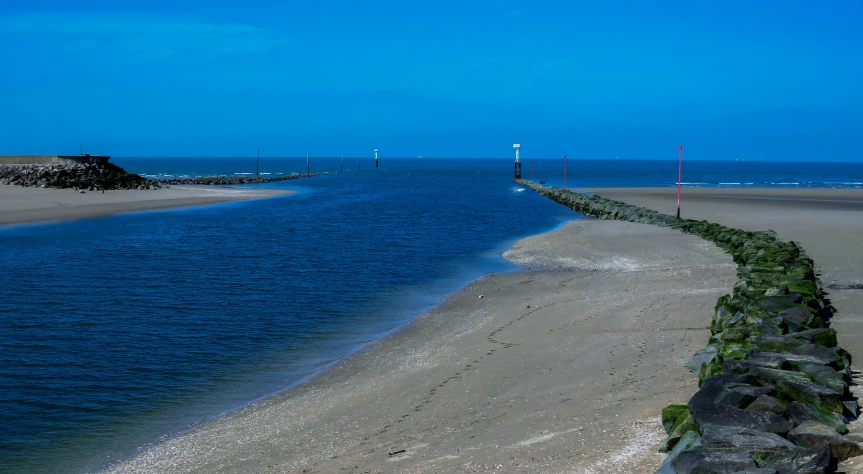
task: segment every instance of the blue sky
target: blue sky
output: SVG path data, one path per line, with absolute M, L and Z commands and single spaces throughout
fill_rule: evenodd
M 477 2 L 333 1 L 305 2 L 149 1 L 144 3 L 102 0 L 79 2 L 28 1 L 0 3 L 0 131 L 0 154 L 76 152 L 82 143 L 86 151 L 123 156 L 252 156 L 257 149 L 270 156 L 366 154 L 379 147 L 383 156 L 509 156 L 518 140 L 526 157 L 676 158 L 677 145 L 683 144 L 690 159 L 863 160 L 858 142 L 863 132 L 863 3 L 858 0 L 813 1 L 757 1 Z

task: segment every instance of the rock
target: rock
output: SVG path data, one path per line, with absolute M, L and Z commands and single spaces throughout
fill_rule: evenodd
M 723 373 L 730 374 L 747 374 L 752 372 L 753 368 L 786 369 L 790 368 L 789 364 L 782 358 L 768 359 L 755 356 L 751 356 L 749 359 L 741 360 L 733 360 L 727 361 L 723 364 L 722 369 Z
M 761 452 L 774 451 L 791 452 L 796 447 L 793 443 L 775 434 L 752 429 L 730 426 L 705 425 L 702 436 L 702 448 L 717 451 L 741 451 L 750 452 L 757 451 Z
M 838 368 L 844 368 L 845 364 L 841 362 L 843 355 L 839 352 L 842 350 L 836 347 L 830 348 L 815 344 L 804 344 L 794 348 L 790 352 L 797 355 L 803 355 L 816 357 L 820 359 L 829 360 L 828 364 L 834 365 Z
M 796 339 L 784 336 L 779 336 L 767 335 L 765 336 L 755 337 L 751 338 L 751 343 L 763 352 L 778 353 L 791 352 L 792 349 L 803 344 L 802 342 Z
M 690 404 L 690 411 L 700 431 L 703 431 L 705 425 L 732 426 L 764 431 L 772 433 L 783 434 L 791 430 L 792 426 L 790 422 L 778 414 L 774 413 L 740 409 L 735 407 L 727 406 L 712 405 L 695 407 Z
M 741 471 L 738 471 L 733 474 L 776 474 L 776 470 L 772 468 L 752 468 Z
M 825 474 L 831 471 L 833 460 L 829 446 L 821 449 L 817 448 L 806 450 L 800 449 L 789 455 L 773 456 L 761 459 L 762 467 L 775 468 L 778 474 Z
M 813 344 L 824 346 L 829 348 L 837 345 L 836 331 L 831 328 L 818 328 L 792 333 L 788 336 Z
M 693 374 L 698 375 L 703 363 L 710 363 L 716 360 L 718 355 L 718 347 L 710 345 L 703 349 L 697 351 L 689 362 L 687 362 L 686 366 Z
M 680 424 L 689 414 L 686 405 L 676 405 L 672 404 L 662 409 L 662 424 L 667 434 L 670 434 L 676 426 Z
M 766 412 L 781 414 L 785 413 L 785 407 L 774 397 L 765 394 L 760 396 L 745 408 L 748 410 Z
M 762 352 L 754 357 L 764 357 L 770 359 L 783 359 L 789 363 L 791 369 L 796 370 L 803 364 L 813 364 L 825 366 L 834 362 L 836 358 L 827 358 L 811 355 L 807 355 L 791 353 L 778 353 Z
M 671 467 L 672 463 L 681 452 L 693 449 L 698 449 L 701 445 L 701 436 L 695 431 L 689 431 L 679 440 L 671 451 L 666 457 L 663 463 L 655 474 L 677 474 Z
M 765 394 L 776 393 L 772 388 L 760 387 L 742 386 L 744 387 L 735 387 L 723 393 L 716 399 L 715 404 L 731 406 L 738 408 L 745 408 L 760 396 Z
M 660 452 L 668 452 L 673 449 L 688 432 L 697 432 L 697 426 L 692 416 L 687 410 L 686 415 L 671 431 L 668 438 L 663 443 L 660 448 Z
M 851 418 L 856 419 L 858 415 L 859 409 L 858 402 L 855 400 L 847 400 L 842 402 L 846 409 L 845 415 Z
M 802 447 L 810 449 L 817 448 L 829 447 L 833 457 L 842 460 L 861 455 L 863 451 L 858 444 L 840 435 L 831 427 L 817 422 L 807 421 L 788 433 L 788 440 Z
M 671 467 L 676 474 L 730 474 L 744 470 L 758 467 L 752 457 L 747 453 L 716 452 L 705 449 L 682 451 L 671 463 Z
M 790 402 L 787 408 L 788 413 L 795 425 L 799 425 L 809 422 L 817 422 L 832 427 L 837 433 L 844 434 L 848 432 L 845 422 L 841 415 L 828 411 L 822 411 L 807 403 L 795 402 Z
M 802 327 L 811 328 L 818 328 L 823 325 L 823 321 L 814 314 L 808 307 L 801 305 L 797 305 L 786 309 L 777 314 Z
M 752 374 L 776 388 L 778 392 L 795 401 L 805 402 L 817 407 L 823 407 L 836 413 L 842 413 L 844 408 L 841 402 L 842 394 L 825 385 L 813 382 L 804 374 L 800 372 L 777 370 L 762 368 L 753 368 Z

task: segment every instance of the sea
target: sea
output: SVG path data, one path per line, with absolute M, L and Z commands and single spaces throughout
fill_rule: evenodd
M 299 385 L 371 343 L 395 332 L 481 275 L 520 270 L 500 256 L 517 239 L 555 229 L 581 216 L 512 182 L 513 159 L 382 158 L 377 169 L 372 158 L 130 158 L 113 158 L 113 163 L 148 177 L 239 176 L 257 173 L 275 177 L 310 171 L 328 174 L 255 186 L 296 190 L 296 194 L 276 198 L 171 210 L 133 213 L 80 221 L 0 227 L 0 473 L 90 473 L 134 454 L 158 442 L 261 399 Z M 863 188 L 863 163 L 793 163 L 734 161 L 684 161 L 683 186 Z M 568 160 L 567 187 L 631 186 L 642 187 L 677 186 L 678 160 L 655 161 L 619 160 Z M 564 160 L 525 160 L 521 163 L 523 177 L 562 186 Z

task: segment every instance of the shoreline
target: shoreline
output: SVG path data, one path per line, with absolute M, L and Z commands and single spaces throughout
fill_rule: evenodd
M 153 190 L 108 190 L 103 194 L 97 191 L 83 193 L 70 189 L 35 188 L 10 185 L 0 185 L 0 227 L 14 225 L 48 223 L 105 217 L 118 214 L 175 209 L 284 196 L 297 193 L 293 190 L 269 188 L 231 188 L 211 186 L 175 186 Z
M 577 436 L 579 440 L 599 439 L 607 449 L 620 453 L 616 462 L 589 456 L 596 447 L 582 446 L 581 454 L 568 456 L 566 466 L 586 468 L 646 462 L 656 468 L 663 459 L 654 451 L 664 434 L 655 413 L 662 404 L 676 399 L 679 390 L 696 390 L 683 365 L 691 348 L 667 351 L 660 341 L 682 335 L 693 348 L 705 341 L 709 333 L 691 320 L 689 326 L 672 330 L 660 338 L 644 324 L 634 331 L 604 327 L 599 314 L 585 315 L 599 305 L 601 316 L 620 317 L 608 307 L 620 307 L 619 294 L 640 284 L 644 272 L 668 273 L 650 260 L 661 255 L 666 263 L 682 240 L 696 259 L 706 259 L 702 266 L 679 269 L 673 277 L 679 287 L 699 272 L 698 282 L 718 278 L 716 268 L 727 267 L 721 282 L 729 284 L 734 264 L 719 250 L 692 237 L 639 225 L 577 219 L 554 231 L 522 239 L 503 254 L 511 262 L 545 269 L 482 276 L 438 306 L 302 385 L 263 400 L 173 438 L 112 467 L 104 472 L 299 472 L 303 468 L 321 473 L 356 466 L 381 470 L 436 470 L 466 472 L 496 463 L 485 451 L 498 449 L 501 461 L 517 472 L 544 472 L 554 464 L 534 463 L 532 453 L 541 447 L 555 453 L 562 438 Z M 540 366 L 559 365 L 561 357 L 574 350 L 554 333 L 571 331 L 577 325 L 594 336 L 582 342 L 592 347 L 599 338 L 618 351 L 610 370 L 607 361 L 568 365 L 569 380 L 564 384 L 542 372 L 519 382 L 525 368 L 511 367 L 524 357 Z M 674 375 L 659 386 L 668 393 L 648 396 L 650 406 L 610 407 L 603 396 L 616 392 L 622 399 L 645 397 L 633 389 L 656 377 L 667 377 L 670 370 Z M 514 398 L 508 402 L 525 410 L 549 405 L 559 423 L 492 402 L 513 389 L 508 380 L 531 393 L 527 399 Z M 560 284 L 591 277 L 590 294 L 604 294 L 588 302 L 558 301 Z M 646 291 L 661 306 L 672 307 L 685 320 L 692 313 L 677 303 L 681 291 L 668 296 L 666 288 Z M 556 323 L 534 336 L 556 335 L 538 346 L 527 334 L 535 331 L 527 321 L 531 316 L 552 318 Z M 633 366 L 640 365 L 643 348 L 662 356 L 665 368 L 651 367 L 641 380 Z M 472 434 L 474 422 L 465 427 L 463 418 L 475 417 L 478 405 L 484 411 L 504 411 L 496 416 L 480 416 L 474 423 L 503 423 L 484 434 Z M 626 431 L 623 444 L 617 439 L 604 440 L 609 425 L 593 418 L 598 410 L 617 423 L 613 428 Z M 698 289 L 691 297 L 705 305 L 726 289 L 720 286 Z M 594 385 L 573 397 L 561 396 L 575 388 L 585 369 Z M 630 296 L 623 317 L 638 324 L 641 308 Z M 639 249 L 644 238 L 655 239 L 660 252 L 641 255 Z M 342 453 L 331 457 L 308 445 L 324 438 L 328 450 L 337 449 Z M 571 314 L 554 308 L 579 303 L 581 317 L 574 321 Z M 583 347 L 577 352 L 594 360 L 606 353 Z M 622 243 L 634 254 L 618 258 L 616 246 Z M 576 235 L 597 245 L 582 252 Z M 555 249 L 563 243 L 570 253 L 562 260 Z M 580 399 L 578 418 L 571 413 L 572 399 Z M 300 452 L 282 452 L 274 446 L 287 444 Z M 518 300 L 532 302 L 533 310 L 512 303 Z M 483 451 L 482 457 L 464 457 L 466 451 Z M 624 343 L 638 333 L 642 345 Z M 510 331 L 509 338 L 525 338 L 518 342 L 497 339 Z M 637 411 L 636 417 L 620 415 L 623 409 Z M 670 277 L 658 275 L 647 286 Z M 519 452 L 514 462 L 504 452 Z M 555 397 L 533 404 L 531 398 Z M 602 285 L 613 285 L 618 291 L 603 290 Z M 471 387 L 462 395 L 456 386 Z M 536 384 L 547 385 L 543 390 L 528 387 Z M 487 379 L 486 370 L 499 375 Z M 569 428 L 556 427 L 565 420 Z M 233 438 L 243 445 L 236 449 Z

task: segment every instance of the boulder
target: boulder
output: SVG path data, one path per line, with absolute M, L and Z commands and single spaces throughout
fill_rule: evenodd
M 790 453 L 768 453 L 764 455 L 757 454 L 753 457 L 758 465 L 763 468 L 772 468 L 776 470 L 778 474 L 825 474 L 833 471 L 834 464 L 830 449 L 829 447 L 808 449 L 798 448 Z
M 786 411 L 785 406 L 778 400 L 772 396 L 764 394 L 760 396 L 745 408 L 748 410 L 775 413 L 781 415 Z
M 702 447 L 707 450 L 737 452 L 772 452 L 776 451 L 789 452 L 795 450 L 795 445 L 791 442 L 776 434 L 752 429 L 730 426 L 705 425 L 702 436 Z
M 814 421 L 807 421 L 792 430 L 788 435 L 788 440 L 804 448 L 811 449 L 815 449 L 829 447 L 833 457 L 842 460 L 861 455 L 863 451 L 857 443 L 845 438 L 836 432 L 834 428 Z
M 797 332 L 789 334 L 789 336 L 802 341 L 827 347 L 835 347 L 837 343 L 836 333 L 834 329 L 830 328 L 817 328 Z
M 667 434 L 670 434 L 676 426 L 680 424 L 689 414 L 686 405 L 670 405 L 662 409 L 662 424 Z
M 735 387 L 728 390 L 718 396 L 715 402 L 716 405 L 723 405 L 732 406 L 738 408 L 745 408 L 760 396 L 767 394 L 775 393 L 775 390 L 765 387 L 741 386 L 743 387 Z
M 744 452 L 718 452 L 705 449 L 696 449 L 681 452 L 672 462 L 670 466 L 676 474 L 732 474 L 743 470 L 756 468 L 758 467 L 755 462 L 749 454 Z
M 788 413 L 795 425 L 799 425 L 809 422 L 817 422 L 829 426 L 834 429 L 837 433 L 844 434 L 848 432 L 846 425 L 842 416 L 836 413 L 824 410 L 820 410 L 809 404 L 800 402 L 790 402 L 787 408 Z

